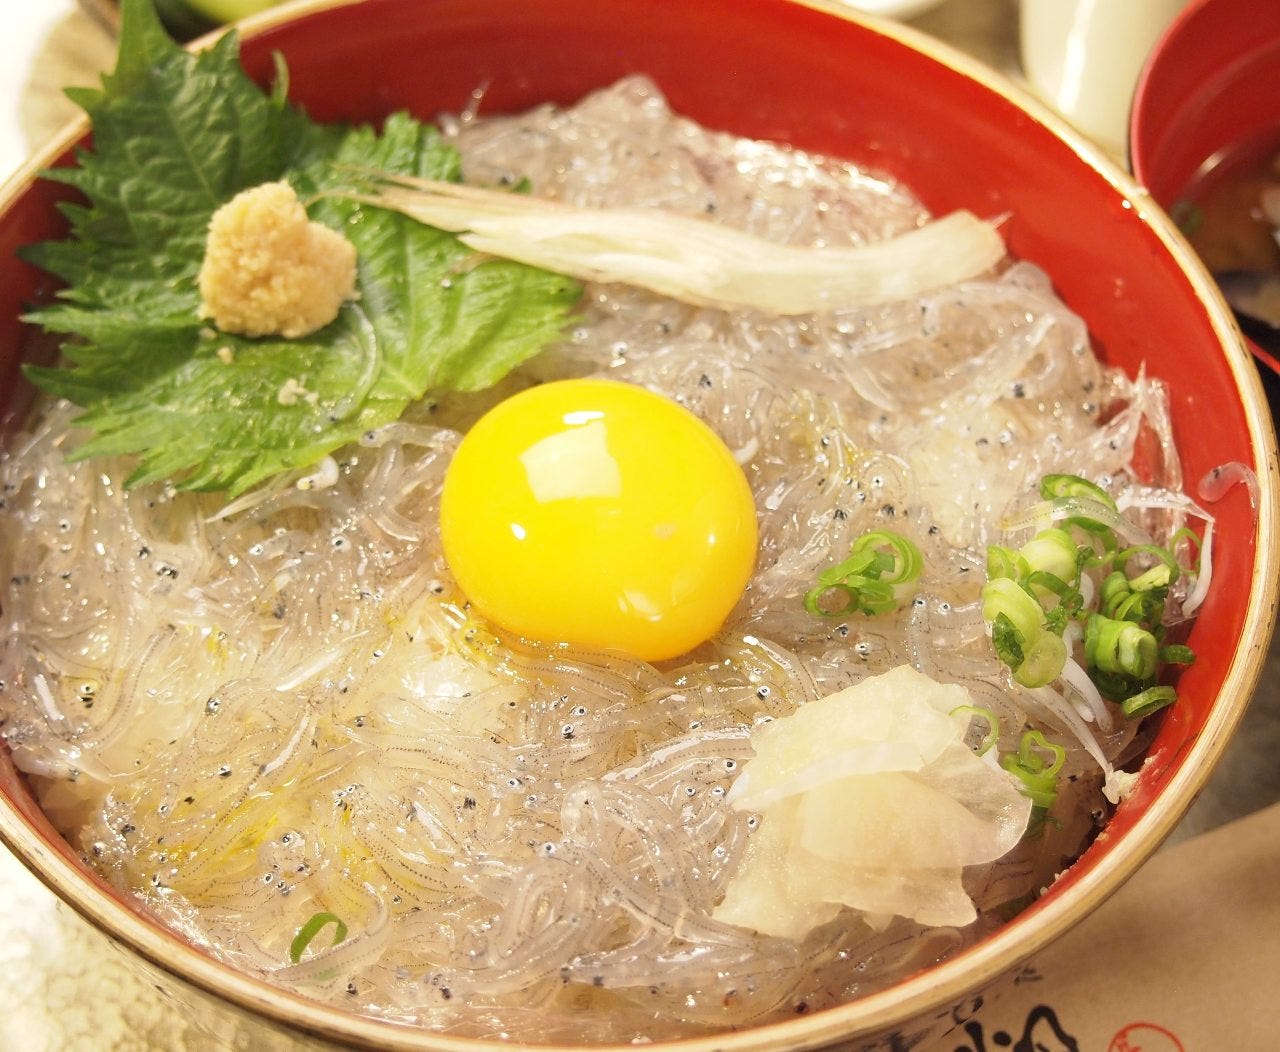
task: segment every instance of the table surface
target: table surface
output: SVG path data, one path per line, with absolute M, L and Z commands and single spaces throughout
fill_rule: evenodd
M 211 1033 L 208 1021 L 191 1019 L 134 969 L 124 966 L 102 937 L 61 904 L 13 858 L 0 849 L 0 972 L 8 980 L 0 988 L 0 1047 L 35 1052 L 138 1052 L 150 1050 L 282 1048 L 281 1038 L 261 1030 L 255 1023 L 227 1012 Z M 114 45 L 110 34 L 70 0 L 8 1 L 0 18 L 0 181 L 22 166 L 29 153 L 77 111 L 60 93 L 64 86 L 95 83 L 98 73 L 112 63 Z M 1280 646 L 1273 644 L 1258 692 L 1218 771 L 1176 830 L 1170 842 L 1182 841 L 1280 800 L 1280 656 Z M 1016 0 L 947 0 L 911 22 L 1013 77 L 1018 76 Z

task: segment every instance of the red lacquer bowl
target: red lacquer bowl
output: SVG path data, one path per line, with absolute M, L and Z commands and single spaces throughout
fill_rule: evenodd
M 1190 188 L 1239 156 L 1240 151 L 1265 146 L 1280 147 L 1280 5 L 1251 3 L 1247 0 L 1193 0 L 1167 28 L 1149 55 L 1135 90 L 1129 130 L 1129 154 L 1133 173 L 1161 206 L 1172 210 Z M 1250 342 L 1254 355 L 1273 371 L 1280 372 L 1280 361 L 1270 352 Z
M 320 0 L 268 13 L 244 24 L 243 54 L 251 74 L 268 79 L 275 49 L 289 62 L 291 94 L 319 119 L 372 119 L 404 106 L 425 117 L 466 108 L 477 85 L 486 85 L 485 112 L 510 111 L 548 100 L 567 103 L 628 73 L 652 75 L 676 108 L 709 126 L 788 142 L 869 164 L 908 181 L 937 212 L 960 207 L 1002 217 L 1011 252 L 1044 266 L 1067 302 L 1087 319 L 1103 358 L 1133 371 L 1144 368 L 1168 382 L 1189 485 L 1224 462 L 1239 461 L 1258 474 L 1257 503 L 1239 486 L 1217 503 L 1217 580 L 1190 640 L 1200 659 L 1181 677 L 1181 701 L 1164 719 L 1135 791 L 1100 838 L 1033 908 L 960 956 L 855 1003 L 770 1026 L 679 1043 L 684 1052 L 822 1047 L 909 1048 L 924 1034 L 944 1031 L 953 1008 L 1000 978 L 1093 910 L 1143 863 L 1178 822 L 1220 756 L 1256 684 L 1270 634 L 1277 589 L 1276 446 L 1258 375 L 1221 298 L 1163 211 L 1124 173 L 1044 108 L 992 71 L 896 23 L 857 20 L 818 0 L 363 0 Z M 463 1040 L 367 1020 L 284 993 L 216 962 L 150 922 L 91 875 L 42 814 L 6 756 L 0 762 L 0 836 L 64 900 L 178 988 L 345 1045 L 479 1052 L 512 1046 Z M 5 187 L 0 213 L 0 341 L 7 392 L 13 392 L 22 305 L 41 292 L 42 277 L 13 258 L 16 247 L 61 233 L 57 186 L 33 182 L 34 166 Z M 53 162 L 85 133 L 75 126 L 37 162 Z

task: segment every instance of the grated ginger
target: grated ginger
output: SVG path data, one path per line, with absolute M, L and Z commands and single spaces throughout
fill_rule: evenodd
M 215 212 L 209 224 L 206 250 L 198 281 L 202 299 L 200 313 L 223 331 L 249 336 L 279 335 L 291 339 L 308 335 L 335 320 L 342 303 L 355 295 L 356 249 L 343 235 L 309 219 L 293 188 L 287 182 L 270 182 L 243 191 Z

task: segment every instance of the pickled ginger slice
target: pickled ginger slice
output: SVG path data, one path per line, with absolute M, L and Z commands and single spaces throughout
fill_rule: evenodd
M 967 718 L 954 710 L 969 703 L 968 692 L 956 685 L 941 684 L 905 665 L 800 708 L 795 714 L 762 726 L 753 735 L 754 754 L 728 795 L 735 808 L 759 812 L 761 821 L 715 915 L 717 920 L 796 940 L 835 916 L 842 905 L 858 910 L 876 927 L 895 914 L 925 925 L 965 925 L 976 919 L 976 910 L 962 883 L 964 866 L 996 860 L 1017 845 L 1026 829 L 1032 804 L 1007 772 L 975 754 L 965 743 Z

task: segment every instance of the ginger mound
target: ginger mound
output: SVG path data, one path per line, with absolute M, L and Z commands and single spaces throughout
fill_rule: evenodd
M 201 299 L 200 316 L 210 319 L 222 331 L 249 336 L 279 335 L 290 339 L 305 336 L 332 322 L 344 301 L 354 296 L 356 249 L 343 235 L 309 219 L 293 188 L 284 182 L 270 182 L 243 191 L 216 211 L 210 221 L 205 255 L 198 278 Z

